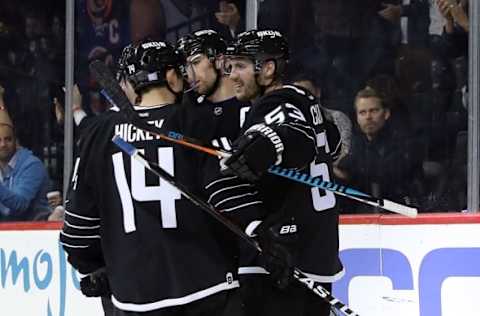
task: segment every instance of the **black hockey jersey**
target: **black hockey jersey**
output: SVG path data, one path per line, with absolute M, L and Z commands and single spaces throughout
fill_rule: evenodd
M 153 175 L 137 162 L 119 150 L 111 141 L 113 135 L 119 135 L 144 153 L 148 159 L 156 162 L 175 177 L 177 181 L 187 186 L 194 192 L 199 192 L 197 153 L 193 150 L 162 141 L 152 134 L 140 130 L 124 119 L 121 113 L 111 110 L 94 121 L 81 139 L 80 154 L 75 163 L 65 221 L 60 240 L 68 255 L 69 262 L 82 273 L 89 273 L 102 266 L 104 257 L 112 291 L 112 301 L 118 309 L 141 312 L 182 305 L 222 291 L 238 287 L 235 277 L 237 264 L 233 253 L 228 253 L 229 245 L 224 244 L 230 235 L 205 213 L 180 194 L 175 187 Z M 177 105 L 168 105 L 160 107 L 143 108 L 137 112 L 141 118 L 167 131 L 185 131 L 177 111 Z
M 250 102 L 242 102 L 234 97 L 228 99 L 220 102 L 212 102 L 203 96 L 194 96 L 187 99 L 184 104 L 187 109 L 186 118 L 190 125 L 188 129 L 192 131 L 196 135 L 188 135 L 198 139 L 211 146 L 227 150 L 231 150 L 231 142 L 237 138 L 250 108 Z
M 315 97 L 302 88 L 291 85 L 286 85 L 263 96 L 253 104 L 242 129 L 242 133 L 259 125 L 267 125 L 275 131 L 281 139 L 284 149 L 279 163 L 281 167 L 293 168 L 330 182 L 332 157 L 340 151 L 340 139 L 338 131 L 331 122 L 327 122 L 322 110 Z M 338 213 L 335 196 L 332 192 L 321 190 L 287 179 L 278 177 L 267 173 L 260 180 L 257 186 L 265 206 L 269 211 L 282 212 L 288 216 L 293 216 L 298 229 L 299 242 L 298 267 L 312 278 L 321 282 L 332 282 L 340 278 L 343 274 L 343 268 L 338 256 Z M 253 267 L 245 267 L 240 269 L 239 273 L 247 273 L 256 271 Z
M 219 174 L 217 161 L 210 161 L 206 174 L 205 186 L 208 200 L 211 204 L 244 227 L 252 220 L 261 218 L 266 215 L 265 211 L 285 211 L 295 216 L 300 232 L 300 250 L 299 267 L 311 277 L 322 282 L 333 282 L 342 276 L 343 268 L 338 257 L 338 214 L 335 197 L 332 192 L 327 192 L 272 175 L 265 175 L 258 185 L 249 184 L 233 175 L 223 176 Z M 245 117 L 245 123 L 242 130 L 236 130 L 243 122 L 243 115 L 219 116 L 216 121 L 212 114 L 225 113 L 226 108 L 223 103 L 201 105 L 189 111 L 190 115 L 196 117 L 194 137 L 201 138 L 205 143 L 213 140 L 213 144 L 228 150 L 231 145 L 226 146 L 221 137 L 227 134 L 231 141 L 256 124 L 272 125 L 282 139 L 285 149 L 282 166 L 297 168 L 314 176 L 320 176 L 324 180 L 330 180 L 331 169 L 330 164 L 332 158 L 338 155 L 341 149 L 339 131 L 332 122 L 326 121 L 321 108 L 314 97 L 304 89 L 294 86 L 286 86 L 267 95 L 256 102 Z M 240 274 L 257 273 L 266 273 L 260 266 L 245 265 L 239 268 Z M 251 256 L 243 254 L 241 259 L 242 263 L 249 261 Z M 234 113 L 240 113 L 238 105 Z
M 241 129 L 251 105 L 249 102 L 243 102 L 234 97 L 218 102 L 212 102 L 203 96 L 190 95 L 184 102 L 184 121 L 189 123 L 188 129 L 194 134 L 187 135 L 201 141 L 204 144 L 228 151 L 232 149 L 231 144 L 239 135 Z M 200 178 L 205 189 L 205 198 L 211 205 L 237 224 L 244 227 L 251 221 L 260 218 L 265 211 L 261 208 L 262 202 L 254 185 L 250 184 L 235 176 L 225 176 L 221 174 L 219 158 L 204 154 L 201 164 L 201 173 Z
M 257 124 L 264 124 L 270 126 L 281 138 L 284 148 L 280 167 L 295 168 L 326 181 L 330 181 L 332 158 L 341 150 L 339 132 L 331 122 L 327 122 L 322 110 L 315 97 L 306 90 L 296 86 L 286 85 L 263 96 L 253 104 L 242 131 L 248 130 Z M 338 211 L 336 207 L 335 195 L 331 192 L 313 188 L 297 182 L 272 175 L 266 173 L 257 185 L 267 210 L 280 211 L 294 217 L 298 230 L 299 242 L 298 267 L 310 277 L 321 282 L 332 282 L 340 278 L 343 274 L 343 267 L 338 256 Z

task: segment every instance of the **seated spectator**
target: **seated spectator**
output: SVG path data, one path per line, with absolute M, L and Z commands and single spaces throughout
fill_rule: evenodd
M 355 110 L 359 131 L 352 136 L 352 148 L 350 154 L 343 158 L 335 169 L 335 175 L 353 187 L 370 194 L 406 204 L 412 204 L 416 197 L 416 189 L 413 184 L 417 176 L 421 174 L 421 156 L 414 146 L 407 134 L 393 129 L 390 124 L 391 114 L 390 110 L 383 101 L 382 97 L 372 88 L 368 87 L 357 93 L 355 100 Z M 363 205 L 362 212 L 366 209 Z
M 28 150 L 17 145 L 17 143 L 12 122 L 6 111 L 0 109 L 0 221 L 12 221 L 31 220 L 35 218 L 37 213 L 50 211 L 46 196 L 49 181 L 47 172 L 42 162 Z

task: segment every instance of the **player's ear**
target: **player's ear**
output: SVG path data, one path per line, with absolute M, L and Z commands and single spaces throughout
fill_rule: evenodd
M 223 55 L 218 55 L 215 59 L 215 64 L 214 66 L 217 71 L 219 71 L 223 72 L 224 70 L 225 60 L 225 56 Z
M 178 93 L 182 91 L 183 89 L 183 77 L 177 70 L 172 68 L 172 69 L 167 70 L 166 74 L 166 78 L 167 82 L 171 88 L 173 90 Z
M 276 68 L 276 62 L 273 60 L 268 60 L 263 63 L 261 70 L 260 83 L 263 85 L 268 86 L 272 84 L 275 78 Z

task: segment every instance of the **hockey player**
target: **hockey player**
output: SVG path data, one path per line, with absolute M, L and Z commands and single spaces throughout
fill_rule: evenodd
M 177 49 L 185 55 L 185 75 L 193 93 L 184 98 L 184 104 L 189 106 L 189 117 L 193 118 L 192 124 L 196 126 L 196 130 L 202 128 L 209 129 L 210 133 L 203 133 L 197 136 L 214 146 L 229 150 L 231 142 L 237 137 L 250 106 L 250 101 L 241 102 L 236 98 L 232 83 L 225 71 L 225 54 L 227 45 L 223 38 L 215 31 L 207 29 L 197 31 L 181 38 L 177 44 Z
M 113 135 L 120 135 L 127 141 L 143 151 L 147 159 L 155 161 L 174 176 L 176 180 L 196 191 L 197 185 L 197 160 L 194 151 L 162 141 L 150 133 L 137 129 L 115 107 L 95 120 L 83 136 L 79 156 L 76 160 L 64 225 L 59 239 L 68 255 L 69 262 L 82 274 L 95 274 L 104 267 L 108 280 L 113 304 L 116 308 L 115 315 L 123 316 L 146 315 L 150 316 L 191 315 L 235 315 L 239 310 L 232 307 L 230 297 L 238 284 L 235 278 L 236 261 L 224 244 L 226 232 L 207 215 L 182 196 L 179 191 L 168 183 L 150 174 L 138 163 L 120 151 L 111 141 Z M 133 102 L 137 95 L 139 102 L 135 108 L 140 118 L 151 124 L 170 130 L 183 130 L 181 121 L 175 117 L 177 97 L 183 88 L 183 81 L 180 73 L 181 57 L 168 43 L 145 41 L 124 50 L 122 58 L 120 76 L 122 86 Z M 108 291 L 107 279 L 95 277 L 96 284 Z M 95 288 L 93 292 L 99 295 L 102 289 Z
M 338 137 L 334 145 L 332 135 L 328 135 L 323 112 L 316 100 L 307 90 L 291 85 L 282 85 L 282 80 L 288 60 L 288 45 L 283 36 L 276 30 L 254 30 L 240 34 L 237 39 L 227 50 L 230 78 L 233 82 L 237 98 L 242 101 L 254 101 L 239 137 L 233 144 L 233 155 L 223 161 L 227 172 L 254 183 L 263 199 L 264 207 L 272 212 L 262 223 L 249 225 L 247 231 L 257 235 L 263 247 L 268 248 L 273 256 L 259 258 L 271 273 L 272 281 L 262 281 L 261 273 L 267 273 L 259 267 L 241 267 L 239 273 L 260 273 L 251 281 L 243 284 L 251 295 L 246 300 L 248 310 L 259 315 L 320 315 L 329 315 L 330 306 L 297 283 L 291 283 L 291 266 L 297 266 L 311 278 L 324 283 L 324 288 L 331 289 L 331 283 L 339 279 L 344 271 L 338 256 L 338 213 L 333 193 L 267 174 L 267 168 L 277 165 L 307 172 L 324 180 L 330 181 L 332 149 L 337 149 Z M 271 247 L 274 242 L 279 247 Z
M 180 39 L 177 44 L 177 49 L 185 55 L 185 76 L 191 87 L 190 97 L 184 97 L 185 121 L 190 122 L 192 134 L 188 135 L 206 143 L 225 150 L 231 150 L 231 142 L 237 138 L 250 106 L 250 101 L 239 101 L 235 96 L 232 82 L 225 71 L 225 54 L 227 45 L 222 37 L 212 30 L 199 30 Z M 205 188 L 205 198 L 217 209 L 234 222 L 244 228 L 252 221 L 263 218 L 266 212 L 261 199 L 255 186 L 236 176 L 226 176 L 220 173 L 218 158 L 204 155 L 202 162 L 202 182 Z M 241 264 L 251 262 L 254 255 L 249 247 L 241 239 L 238 250 Z
M 248 101 L 241 102 L 235 96 L 232 83 L 225 71 L 224 63 L 225 61 L 226 43 L 218 33 L 212 30 L 199 30 L 180 39 L 177 44 L 178 50 L 183 53 L 186 62 L 184 66 L 186 78 L 193 90 L 190 98 L 184 98 L 184 109 L 185 121 L 190 123 L 188 130 L 192 132 L 191 136 L 204 142 L 225 150 L 231 150 L 231 142 L 238 137 L 240 130 L 250 106 Z M 254 186 L 237 177 L 225 177 L 219 172 L 219 159 L 209 156 L 205 156 L 202 162 L 202 183 L 206 187 L 207 199 L 212 205 L 238 224 L 244 226 L 251 221 L 263 216 L 264 210 L 255 206 L 261 206 L 262 202 Z

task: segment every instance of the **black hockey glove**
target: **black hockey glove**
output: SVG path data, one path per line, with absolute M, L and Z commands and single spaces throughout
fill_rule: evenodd
M 283 151 L 283 145 L 281 140 L 273 129 L 263 124 L 259 124 L 253 126 L 243 135 L 238 138 L 233 144 L 233 152 L 232 156 L 222 161 L 223 169 L 223 173 L 232 173 L 248 181 L 253 182 L 258 181 L 262 174 L 267 171 L 270 166 L 281 162 L 281 155 Z
M 271 225 L 267 222 L 260 224 L 258 228 L 254 232 L 258 234 L 259 243 L 263 250 L 262 255 L 262 262 L 266 270 L 270 272 L 270 276 L 278 288 L 285 289 L 294 280 L 293 273 L 295 265 L 296 250 L 298 237 L 297 232 L 297 226 L 292 218 L 287 221 L 283 221 L 277 224 Z
M 80 283 L 80 287 L 81 291 L 85 296 L 90 297 L 109 296 L 111 293 L 108 279 L 105 268 L 101 268 L 86 276 L 81 279 Z

